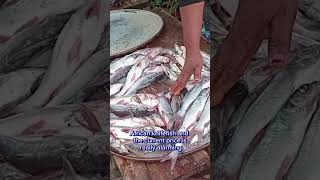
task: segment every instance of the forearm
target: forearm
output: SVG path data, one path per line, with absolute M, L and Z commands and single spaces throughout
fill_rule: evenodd
M 204 2 L 199 2 L 190 5 L 184 6 L 180 8 L 180 13 L 182 25 L 184 44 L 186 48 L 187 52 L 187 53 L 196 51 L 200 52 L 200 45 L 201 33 L 203 17 Z

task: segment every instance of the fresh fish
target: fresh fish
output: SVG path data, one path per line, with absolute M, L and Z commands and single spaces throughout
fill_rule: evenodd
M 208 98 L 202 112 L 200 118 L 199 116 L 199 120 L 195 126 L 190 130 L 191 135 L 192 139 L 194 136 L 198 136 L 198 141 L 202 141 L 205 133 L 204 130 L 204 128 L 210 124 L 210 97 L 208 97 Z
M 151 67 L 146 69 L 144 73 L 142 74 L 141 78 L 136 81 L 130 88 L 127 92 L 126 95 L 132 95 L 136 93 L 138 91 L 148 86 L 158 80 L 162 78 L 165 74 L 165 70 L 163 67 L 159 66 L 154 66 L 156 67 Z
M 126 117 L 128 118 L 114 119 L 110 119 L 110 126 L 113 127 L 136 128 L 141 128 L 149 126 L 155 126 L 155 125 L 152 120 L 151 122 L 149 119 L 143 117 L 139 118 L 135 117 Z
M 89 58 L 83 64 L 72 76 L 67 82 L 67 84 L 60 88 L 58 92 L 55 93 L 55 95 L 49 102 L 46 106 L 49 107 L 57 105 L 60 105 L 65 103 L 74 97 L 76 93 L 77 92 L 88 84 L 90 83 L 90 81 L 100 74 L 107 66 L 109 62 L 105 59 L 109 54 L 109 49 L 103 49 L 94 54 Z
M 235 176 L 240 168 L 245 153 L 254 137 L 273 119 L 280 108 L 284 105 L 287 100 L 301 85 L 311 83 L 320 80 L 320 73 L 318 70 L 320 67 L 320 51 L 319 46 L 311 46 L 297 52 L 292 61 L 287 67 L 287 68 L 277 74 L 259 96 L 255 102 L 254 102 L 243 116 L 241 122 L 237 127 L 230 143 L 225 152 L 215 161 L 214 168 L 217 177 L 222 179 Z M 256 120 L 258 116 L 260 120 Z
M 150 115 L 157 112 L 157 109 L 158 108 L 147 105 L 141 104 L 137 105 L 127 104 L 129 105 L 113 104 L 115 105 L 111 105 L 110 108 L 111 112 L 118 116 L 125 116 L 132 115 L 136 117 L 140 117 Z
M 107 106 L 106 102 L 100 103 L 96 102 L 94 103 L 89 103 L 86 105 L 90 109 L 94 109 L 92 116 L 88 115 L 89 114 L 89 110 L 85 109 L 78 105 L 69 105 L 46 108 L 39 110 L 35 110 L 25 113 L 19 114 L 5 118 L 0 120 L 0 129 L 1 133 L 7 136 L 15 136 L 38 135 L 43 135 L 43 136 L 59 134 L 62 135 L 70 135 L 89 136 L 96 132 L 101 131 L 96 127 L 98 123 L 102 125 L 105 118 L 104 115 L 106 106 Z M 103 124 L 106 126 L 106 123 Z
M 120 104 L 124 105 L 131 104 L 143 104 L 152 106 L 156 106 L 159 102 L 157 96 L 152 94 L 140 93 L 137 94 L 128 96 L 113 97 L 115 98 L 110 99 L 110 103 L 111 105 Z
M 105 8 L 106 0 L 94 0 L 88 5 L 78 10 L 70 19 L 66 24 L 59 36 L 54 48 L 52 56 L 52 62 L 40 86 L 34 94 L 25 102 L 18 107 L 17 106 L 17 111 L 21 111 L 28 110 L 46 105 L 53 98 L 67 85 L 68 81 L 79 67 L 88 60 L 89 56 L 95 51 L 99 43 L 101 35 L 104 30 L 107 20 L 106 15 L 107 13 Z M 91 27 L 95 27 L 93 32 Z
M 173 124 L 172 120 L 173 114 L 173 110 L 172 112 L 171 106 L 167 98 L 163 96 L 161 96 L 160 98 L 159 96 L 159 100 L 158 111 L 159 113 L 166 123 L 166 127 L 169 131 L 172 128 Z
M 248 102 L 251 103 L 252 99 L 249 99 L 254 97 L 253 92 L 249 98 L 245 99 L 248 94 L 247 86 L 244 82 L 240 81 L 240 82 L 236 83 L 228 93 L 220 104 L 212 109 L 213 113 L 213 133 L 212 137 L 213 139 L 213 146 L 215 150 L 213 153 L 215 158 L 221 153 L 223 148 L 226 143 L 225 136 L 229 132 L 227 129 L 228 127 L 232 129 L 239 123 L 243 113 L 246 111 L 249 105 L 245 104 Z
M 152 120 L 156 126 L 161 127 L 167 126 L 166 125 L 166 123 L 159 114 L 152 114 L 151 116 L 147 117 L 145 117 L 151 121 Z
M 16 138 L 0 135 L 0 152 L 4 157 L 8 161 L 16 167 L 21 170 L 28 173 L 35 174 L 43 172 L 52 169 L 60 169 L 62 165 L 63 157 L 68 157 L 68 159 L 74 167 L 74 169 L 82 174 L 97 174 L 106 175 L 105 169 L 108 168 L 108 158 L 105 158 L 109 155 L 106 147 L 109 145 L 106 139 L 110 137 L 108 135 L 101 134 L 89 137 L 65 136 L 58 136 L 41 139 L 37 138 Z
M 110 95 L 111 97 L 115 95 L 116 94 L 121 91 L 121 87 L 122 88 L 124 84 L 122 83 L 118 83 L 110 85 Z
M 0 176 L 1 180 L 19 180 L 25 178 L 32 176 L 19 170 L 14 167 L 8 163 L 0 163 Z
M 189 129 L 196 125 L 197 121 L 200 117 L 202 113 L 206 103 L 209 96 L 210 89 L 208 88 L 203 90 L 202 90 L 198 97 L 196 98 L 185 115 L 183 122 L 179 130 L 180 131 L 184 131 L 191 130 Z
M 0 102 L 0 116 L 2 116 L 9 112 L 11 110 L 18 104 L 25 100 L 28 96 L 30 96 L 32 92 L 38 85 L 45 71 L 44 69 L 38 68 L 32 68 L 28 69 L 21 69 L 5 74 L 0 75 L 0 95 L 1 93 Z
M 64 14 L 52 17 L 49 17 L 37 24 L 33 25 L 29 27 L 25 30 L 18 33 L 12 37 L 6 42 L 3 44 L 0 43 L 0 72 L 9 72 L 16 69 L 22 67 L 26 63 L 32 59 L 30 57 L 45 48 L 52 48 L 57 37 L 64 25 L 71 15 L 71 13 L 66 13 L 68 14 Z
M 139 130 L 148 129 L 148 127 L 138 128 L 131 128 L 125 127 L 127 128 L 117 127 L 110 127 L 110 133 L 112 134 L 119 139 L 122 143 L 127 144 L 128 144 L 128 142 L 132 143 L 132 140 L 137 137 L 130 135 L 130 132 L 134 130 Z M 139 139 L 145 139 L 150 137 L 144 136 L 139 136 L 138 135 Z M 150 130 L 152 130 L 151 128 Z
M 124 85 L 121 90 L 117 95 L 118 96 L 122 96 L 127 94 L 127 92 L 137 80 L 141 77 L 142 77 L 143 72 L 148 66 L 150 62 L 148 59 L 146 59 L 144 60 L 139 62 L 132 67 L 128 73 L 125 84 Z
M 45 49 L 39 52 L 30 58 L 30 59 L 24 66 L 24 67 L 41 68 L 47 68 L 49 66 L 52 55 L 53 50 L 45 48 Z
M 172 96 L 171 99 L 171 103 L 170 101 L 171 108 L 173 112 L 174 113 L 175 113 L 180 109 L 182 102 L 182 100 L 183 96 L 179 95 L 175 96 Z
M 126 76 L 132 67 L 134 65 L 146 59 L 147 57 L 143 55 L 137 56 L 139 55 L 129 55 L 131 56 L 126 56 L 119 60 L 115 61 L 112 62 L 110 66 L 110 83 L 113 84 L 117 82 L 121 79 Z
M 126 148 L 119 139 L 118 139 L 113 135 L 111 133 L 110 138 L 110 145 L 112 150 L 114 150 L 119 153 L 124 154 L 129 154 L 128 150 Z
M 0 12 L 0 26 L 2 27 L 0 31 L 0 43 L 4 42 L 9 39 L 18 32 L 22 31 L 32 25 L 40 22 L 44 19 L 49 16 L 54 16 L 76 10 L 78 8 L 84 5 L 89 1 L 85 0 L 76 0 L 66 1 L 44 0 L 18 0 L 13 3 L 2 8 Z
M 205 79 L 204 79 L 200 82 L 201 83 L 197 85 L 188 93 L 187 93 L 183 99 L 181 108 L 179 110 L 173 117 L 174 125 L 174 129 L 178 129 L 181 127 L 183 119 L 187 111 L 193 102 L 198 96 L 201 92 L 203 90 L 210 87 L 210 81 L 208 81 Z
M 317 106 L 318 97 L 320 92 L 320 83 L 316 83 L 304 85 L 296 91 L 280 111 L 275 118 L 267 128 L 264 137 L 249 158 L 241 171 L 240 180 L 244 180 L 259 179 L 263 180 L 278 179 L 282 179 L 287 172 L 289 168 L 296 156 L 303 139 L 304 134 Z
M 320 115 L 320 112 L 319 103 L 316 111 L 311 121 L 304 137 L 303 142 L 301 146 L 298 154 L 294 162 L 289 170 L 288 174 L 286 179 L 291 180 L 301 180 L 299 179 L 317 180 L 319 176 L 319 157 L 319 151 L 320 147 L 319 140 Z

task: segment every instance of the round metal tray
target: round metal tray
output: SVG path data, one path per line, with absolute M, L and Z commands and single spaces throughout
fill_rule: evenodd
M 142 158 L 128 155 L 124 155 L 113 151 L 111 151 L 112 154 L 120 157 L 126 159 L 137 161 L 152 162 L 160 161 L 163 159 L 161 158 L 152 158 L 154 159 L 146 158 Z M 209 147 L 211 145 L 207 144 L 205 145 L 203 145 L 196 148 L 185 153 L 180 154 L 178 157 L 179 158 L 189 155 L 194 153 L 205 149 Z
M 123 9 L 119 10 L 114 10 L 110 12 L 110 52 L 111 58 L 119 57 L 119 56 L 127 54 L 136 50 L 142 47 L 151 41 L 156 37 L 157 37 L 162 30 L 164 25 L 162 18 L 158 15 L 152 12 L 144 10 L 134 9 Z

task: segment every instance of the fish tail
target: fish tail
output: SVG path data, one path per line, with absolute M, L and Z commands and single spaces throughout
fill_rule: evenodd
M 161 160 L 160 162 L 165 162 L 163 161 L 171 160 L 171 165 L 170 170 L 172 171 L 174 168 L 176 164 L 178 158 L 179 152 L 180 151 L 173 151 L 170 153 Z

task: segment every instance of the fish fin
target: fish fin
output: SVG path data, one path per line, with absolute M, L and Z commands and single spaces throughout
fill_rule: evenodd
M 82 44 L 81 36 L 80 38 L 79 36 L 73 44 L 71 48 L 69 53 L 68 54 L 68 63 L 72 63 L 71 62 L 76 60 L 80 58 L 80 52 Z
M 80 110 L 81 114 L 86 122 L 87 122 L 89 127 L 93 133 L 102 132 L 102 128 L 94 113 L 92 113 L 86 105 L 82 104 L 80 104 Z
M 171 165 L 170 169 L 172 172 L 176 164 L 178 158 L 179 152 L 180 151 L 173 151 L 167 155 L 160 161 L 161 163 L 167 161 L 167 160 L 171 160 Z
M 88 12 L 87 13 L 87 18 L 93 17 L 97 16 L 99 18 L 100 16 L 99 11 L 100 13 L 101 5 L 99 2 L 99 0 L 96 0 L 92 5 Z
M 35 17 L 33 18 L 28 21 L 15 31 L 15 33 L 18 33 L 22 31 L 26 28 L 28 28 L 28 27 L 33 25 L 39 22 L 40 20 L 40 18 L 39 17 Z
M 47 121 L 41 120 L 29 126 L 22 131 L 20 135 L 30 135 L 34 134 L 39 130 L 45 126 L 46 122 Z
M 72 165 L 68 159 L 64 156 L 62 157 L 63 163 L 63 178 L 61 179 L 68 179 L 72 177 L 72 179 L 73 179 L 78 176 L 76 172 L 72 166 Z

